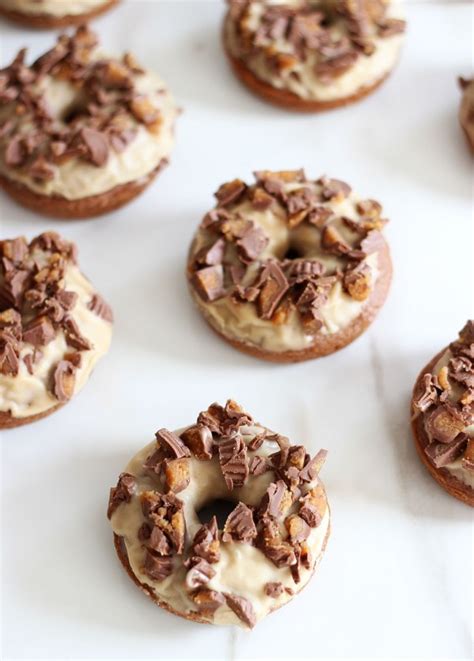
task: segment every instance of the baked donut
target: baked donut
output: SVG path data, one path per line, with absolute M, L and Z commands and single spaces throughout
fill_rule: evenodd
M 423 462 L 433 477 L 450 495 L 474 507 L 474 320 L 469 320 L 459 334 L 459 338 L 435 356 L 421 372 L 415 384 L 411 406 L 413 431 L 416 448 Z
M 18 202 L 43 214 L 67 218 L 84 218 L 106 213 L 123 205 L 143 190 L 167 162 L 174 142 L 174 125 L 177 109 L 171 94 L 156 75 L 141 68 L 132 55 L 126 53 L 121 60 L 104 56 L 98 48 L 95 34 L 86 27 L 81 25 L 73 36 L 62 35 L 55 46 L 29 66 L 25 64 L 25 50 L 21 50 L 10 66 L 0 72 L 0 185 Z
M 286 603 L 308 583 L 324 552 L 330 529 L 330 514 L 324 487 L 317 477 L 328 453 L 321 449 L 312 459 L 302 445 L 291 445 L 288 439 L 257 423 L 230 399 L 224 407 L 215 403 L 199 415 L 195 425 L 173 432 L 161 428 L 156 434 L 156 441 L 149 444 L 132 459 L 110 493 L 108 513 L 119 558 L 130 577 L 155 603 L 173 613 L 197 622 L 252 627 L 267 614 Z M 201 522 L 199 514 L 218 500 L 227 502 L 229 513 L 223 525 L 218 523 L 216 516 Z
M 111 309 L 78 268 L 76 246 L 55 233 L 47 232 L 36 237 L 29 243 L 22 237 L 0 242 L 0 429 L 16 427 L 47 416 L 68 402 L 86 383 L 97 361 L 108 351 L 111 339 L 113 318 Z
M 381 231 L 387 220 L 382 218 L 382 207 L 377 201 L 357 197 L 345 182 L 324 177 L 312 182 L 307 179 L 303 170 L 282 172 L 262 171 L 255 173 L 256 183 L 250 186 L 238 179 L 222 185 L 216 193 L 217 207 L 205 216 L 193 240 L 188 260 L 188 280 L 193 298 L 206 320 L 217 333 L 237 348 L 260 358 L 280 362 L 294 362 L 326 355 L 345 346 L 361 334 L 373 320 L 388 294 L 392 270 L 389 249 Z
M 58 28 L 82 23 L 104 13 L 117 4 L 118 0 L 0 0 L 0 15 L 27 27 L 40 28 Z
M 224 24 L 224 46 L 234 73 L 251 91 L 268 101 L 291 110 L 315 112 L 342 106 L 365 97 L 385 80 L 397 63 L 405 29 L 405 21 L 400 18 L 400 9 L 390 0 L 228 0 L 230 6 Z
M 463 93 L 459 113 L 459 121 L 467 140 L 470 150 L 474 155 L 474 78 L 469 80 L 470 79 L 459 78 L 459 83 Z

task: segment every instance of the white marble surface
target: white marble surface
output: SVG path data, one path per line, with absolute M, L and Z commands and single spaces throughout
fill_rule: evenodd
M 469 658 L 471 649 L 472 517 L 468 508 L 441 491 L 418 460 L 409 433 L 408 404 L 414 377 L 431 356 L 454 337 L 468 316 L 472 277 L 472 231 L 471 162 L 456 119 L 459 96 L 455 76 L 470 74 L 472 5 L 464 3 L 408 3 L 410 28 L 401 66 L 381 91 L 360 105 L 320 116 L 295 116 L 269 107 L 254 99 L 232 79 L 220 51 L 219 29 L 222 7 L 219 2 L 147 2 L 133 1 L 95 23 L 110 50 L 130 49 L 167 79 L 185 110 L 177 129 L 178 142 L 171 166 L 145 195 L 124 210 L 99 220 L 72 223 L 47 221 L 0 198 L 1 238 L 55 229 L 78 242 L 84 270 L 115 306 L 116 328 L 112 350 L 81 395 L 62 411 L 35 425 L 2 434 L 2 658 L 200 659 L 407 658 Z M 161 426 L 172 428 L 189 423 L 206 404 L 232 396 L 261 421 L 312 448 L 330 449 L 324 475 L 333 510 L 333 534 L 318 574 L 300 596 L 249 633 L 188 623 L 155 608 L 130 582 L 116 560 L 105 515 L 108 489 L 130 456 Z M 379 319 L 361 339 L 337 355 L 293 367 L 268 365 L 237 353 L 211 335 L 189 303 L 182 272 L 188 241 L 218 184 L 237 175 L 249 179 L 252 169 L 304 167 L 314 177 L 324 173 L 347 180 L 361 193 L 382 200 L 391 223 L 387 232 L 393 248 L 395 276 L 391 295 Z M 37 54 L 50 43 L 51 34 L 27 31 L 0 24 L 1 62 L 5 63 L 26 43 Z

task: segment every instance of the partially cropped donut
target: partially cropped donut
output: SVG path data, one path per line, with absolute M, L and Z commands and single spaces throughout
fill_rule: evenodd
M 312 459 L 302 445 L 291 445 L 288 439 L 256 422 L 234 402 L 229 400 L 225 406 L 213 404 L 198 416 L 197 423 L 174 433 L 162 428 L 156 434 L 156 442 L 150 443 L 131 460 L 110 494 L 108 513 L 119 558 L 130 577 L 155 603 L 173 613 L 198 622 L 252 627 L 267 614 L 285 604 L 308 583 L 324 552 L 330 529 L 330 515 L 325 490 L 317 475 L 326 459 L 326 451 L 320 450 Z M 231 510 L 221 530 L 215 516 L 202 524 L 198 515 L 202 508 L 219 499 L 231 501 Z
M 14 427 L 31 422 L 50 414 L 69 401 L 86 383 L 96 363 L 108 350 L 111 341 L 113 317 L 111 309 L 79 269 L 75 245 L 63 239 L 57 233 L 49 232 L 38 236 L 29 243 L 22 237 L 0 242 L 0 429 Z
M 118 0 L 0 0 L 0 14 L 22 25 L 35 28 L 59 28 L 82 23 L 104 13 L 117 4 Z
M 216 193 L 217 206 L 205 216 L 193 240 L 188 259 L 188 281 L 193 298 L 206 320 L 217 333 L 237 348 L 258 357 L 279 362 L 299 361 L 329 354 L 345 346 L 361 334 L 372 321 L 385 300 L 389 288 L 392 270 L 389 250 L 382 233 L 387 220 L 383 218 L 381 205 L 374 200 L 359 198 L 345 182 L 325 177 L 311 181 L 301 171 L 262 171 L 255 173 L 256 183 L 248 186 L 239 179 L 222 185 Z
M 369 94 L 385 80 L 397 63 L 405 29 L 405 21 L 401 19 L 398 3 L 386 0 L 228 0 L 230 6 L 224 25 L 224 46 L 235 74 L 251 90 L 268 101 L 293 110 L 318 111 L 348 104 Z
M 459 334 L 459 338 L 435 356 L 421 372 L 414 387 L 412 402 L 412 423 L 416 447 L 423 462 L 437 482 L 451 495 L 474 507 L 474 320 L 469 320 Z
M 459 83 L 462 90 L 462 97 L 459 112 L 459 121 L 466 138 L 467 143 L 470 149 L 472 154 L 474 154 L 474 79 L 469 79 L 459 78 Z
M 0 185 L 20 203 L 41 213 L 67 218 L 91 217 L 120 207 L 142 191 L 168 161 L 174 142 L 174 125 L 177 109 L 172 96 L 158 76 L 142 68 L 131 54 L 125 54 L 120 60 L 106 56 L 98 49 L 97 35 L 82 25 L 73 36 L 62 35 L 55 46 L 29 66 L 25 62 L 26 49 L 21 50 L 11 64 L 0 72 Z

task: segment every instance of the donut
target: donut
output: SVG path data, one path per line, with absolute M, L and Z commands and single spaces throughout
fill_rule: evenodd
M 49 415 L 67 403 L 86 383 L 97 361 L 108 351 L 111 339 L 113 317 L 111 308 L 81 272 L 78 266 L 76 246 L 53 232 L 45 232 L 29 242 L 23 237 L 0 242 L 0 429 L 12 428 L 29 423 Z
M 118 0 L 0 0 L 0 15 L 24 26 L 43 29 L 65 27 L 80 24 L 104 13 L 117 4 Z
M 474 154 L 474 79 L 466 79 L 459 77 L 459 83 L 463 92 L 459 112 L 459 121 L 465 135 L 467 142 L 472 154 Z
M 474 503 L 474 320 L 469 320 L 459 334 L 459 338 L 436 355 L 421 372 L 414 387 L 411 406 L 413 436 L 418 454 L 434 479 L 451 495 L 472 507 Z
M 61 35 L 53 48 L 42 55 L 29 67 L 25 62 L 26 49 L 21 50 L 9 66 L 0 71 L 0 186 L 19 203 L 45 215 L 66 218 L 86 218 L 109 212 L 125 204 L 145 189 L 168 161 L 174 142 L 174 125 L 177 109 L 173 98 L 158 76 L 142 68 L 129 52 L 120 59 L 107 58 L 99 49 L 96 35 L 85 26 L 80 26 L 72 36 Z
M 191 296 L 205 319 L 216 332 L 236 348 L 260 358 L 278 362 L 295 362 L 327 355 L 347 345 L 367 328 L 384 302 L 390 285 L 392 269 L 389 249 L 381 231 L 388 221 L 382 217 L 382 207 L 376 200 L 358 198 L 347 183 L 326 177 L 314 181 L 308 180 L 303 170 L 275 172 L 264 170 L 255 173 L 256 183 L 249 186 L 239 179 L 223 184 L 216 193 L 217 206 L 205 216 L 194 237 L 188 257 L 187 275 Z
M 230 6 L 224 22 L 223 39 L 225 51 L 236 76 L 250 90 L 265 100 L 293 111 L 317 112 L 349 104 L 367 96 L 385 80 L 397 63 L 406 25 L 400 17 L 400 9 L 389 0 L 269 0 L 227 0 Z
M 199 414 L 196 424 L 174 432 L 160 428 L 152 442 L 135 455 L 110 491 L 108 514 L 113 531 L 115 548 L 121 563 L 133 581 L 158 605 L 175 614 L 197 622 L 252 627 L 269 613 L 290 601 L 310 580 L 324 552 L 330 530 L 330 513 L 324 487 L 317 476 L 328 454 L 322 449 L 312 458 L 302 445 L 292 445 L 287 438 L 270 430 L 257 422 L 234 401 L 228 400 L 225 407 L 215 403 Z M 226 511 L 220 510 L 222 522 L 213 514 L 219 502 L 227 506 Z

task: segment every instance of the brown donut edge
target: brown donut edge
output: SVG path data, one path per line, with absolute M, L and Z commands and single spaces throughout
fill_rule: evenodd
M 118 557 L 125 571 L 135 584 L 143 592 L 157 605 L 172 614 L 193 622 L 210 625 L 214 624 L 211 620 L 200 617 L 197 612 L 190 612 L 186 613 L 180 612 L 174 609 L 166 602 L 158 598 L 152 588 L 146 584 L 141 582 L 134 573 L 130 564 L 124 538 L 113 532 L 114 546 Z M 311 576 L 305 585 L 286 602 L 283 604 L 277 605 L 268 613 L 270 614 L 283 607 L 297 596 L 311 581 L 316 571 L 325 552 L 326 548 L 331 532 L 331 518 L 328 523 L 328 527 L 319 556 L 319 560 L 314 567 Z M 326 498 L 329 515 L 331 517 L 329 504 Z
M 92 10 L 76 15 L 67 15 L 59 17 L 46 14 L 41 14 L 35 15 L 7 9 L 0 7 L 0 16 L 25 27 L 40 29 L 51 29 L 79 25 L 97 17 L 105 13 L 118 4 L 119 0 L 108 0 L 108 1 Z
M 361 100 L 373 92 L 384 83 L 391 73 L 393 69 L 384 75 L 373 84 L 361 87 L 358 91 L 351 95 L 338 99 L 324 101 L 306 100 L 291 92 L 273 87 L 268 83 L 258 78 L 251 70 L 247 68 L 242 60 L 232 55 L 227 43 L 226 30 L 227 16 L 224 21 L 222 33 L 222 39 L 226 56 L 234 73 L 241 83 L 257 96 L 272 104 L 288 110 L 305 113 L 317 113 L 346 106 Z
M 59 403 L 40 413 L 22 418 L 15 417 L 9 412 L 0 411 L 0 430 L 4 430 L 11 429 L 26 425 L 40 420 L 47 417 L 64 406 L 64 404 Z
M 168 158 L 163 158 L 154 170 L 138 180 L 119 185 L 103 193 L 74 200 L 69 200 L 63 197 L 55 195 L 42 195 L 31 190 L 26 186 L 0 174 L 0 187 L 19 204 L 42 215 L 69 220 L 92 218 L 114 211 L 131 201 L 146 189 L 156 176 L 168 163 Z
M 423 413 L 418 413 L 415 418 L 417 412 L 414 406 L 414 399 L 423 377 L 427 373 L 432 371 L 434 367 L 448 347 L 446 347 L 435 356 L 425 367 L 418 376 L 413 389 L 412 398 L 410 407 L 411 415 L 411 425 L 416 449 L 421 460 L 431 475 L 445 491 L 455 498 L 468 505 L 474 508 L 474 490 L 459 480 L 454 476 L 445 468 L 436 468 L 431 462 L 423 449 L 429 444 L 429 439 L 424 427 L 423 420 Z
M 360 314 L 346 327 L 334 334 L 322 335 L 317 336 L 314 342 L 310 347 L 300 350 L 292 350 L 280 352 L 266 350 L 249 343 L 227 336 L 215 327 L 211 317 L 205 309 L 199 296 L 195 291 L 192 282 L 192 275 L 191 268 L 192 264 L 191 249 L 189 257 L 187 275 L 189 287 L 193 300 L 207 323 L 217 335 L 238 350 L 257 358 L 277 363 L 295 363 L 322 357 L 336 352 L 345 347 L 356 339 L 371 325 L 380 309 L 385 302 L 390 288 L 393 270 L 389 247 L 384 238 L 384 247 L 379 253 L 379 276 L 371 295 Z

